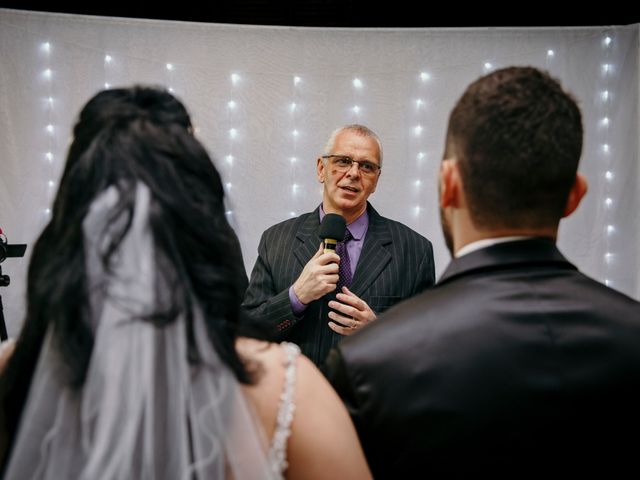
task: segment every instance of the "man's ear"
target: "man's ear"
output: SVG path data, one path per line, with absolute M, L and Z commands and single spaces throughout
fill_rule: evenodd
M 440 207 L 443 208 L 451 207 L 458 208 L 463 200 L 461 196 L 462 194 L 462 186 L 458 163 L 455 158 L 442 160 L 439 177 L 439 185 Z
M 317 161 L 317 173 L 318 179 L 320 183 L 324 183 L 324 174 L 325 166 L 323 161 L 322 158 L 318 158 Z
M 588 184 L 585 176 L 580 173 L 576 173 L 576 177 L 573 185 L 569 193 L 563 215 L 564 218 L 570 215 L 576 210 L 585 194 L 587 193 L 588 189 Z

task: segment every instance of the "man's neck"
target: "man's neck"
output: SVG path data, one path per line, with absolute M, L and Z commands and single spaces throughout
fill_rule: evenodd
M 343 210 L 334 208 L 326 202 L 323 201 L 322 207 L 325 214 L 332 213 L 341 215 L 345 220 L 347 225 L 351 224 L 351 223 L 357 219 L 366 211 L 367 205 L 357 210 Z

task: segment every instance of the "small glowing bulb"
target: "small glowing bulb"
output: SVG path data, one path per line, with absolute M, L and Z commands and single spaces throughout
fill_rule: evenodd
M 234 158 L 232 155 L 227 155 L 225 158 L 228 164 L 231 165 L 233 164 Z
M 232 186 L 232 183 L 231 182 L 227 182 L 226 185 L 225 184 L 227 190 L 231 190 Z
M 352 108 L 352 109 L 354 113 L 358 114 L 360 111 L 360 107 L 356 105 Z
M 609 126 L 610 121 L 608 117 L 604 117 L 601 121 L 602 126 L 606 126 L 605 127 Z
M 233 212 L 231 211 L 233 210 L 228 210 L 224 213 L 228 216 L 231 216 Z
M 606 171 L 605 176 L 606 179 L 608 180 L 612 180 L 614 176 L 612 171 Z
M 298 76 L 294 76 L 294 77 L 293 81 L 296 86 L 301 82 L 301 78 Z
M 421 125 L 417 125 L 419 126 L 414 127 L 414 132 L 417 136 L 421 135 L 423 128 Z
M 52 152 L 47 152 L 45 155 L 46 159 L 50 162 L 54 161 L 53 160 L 53 156 Z
M 420 206 L 415 206 L 414 209 L 414 213 L 417 217 L 420 214 L 421 208 Z
M 49 180 L 48 183 L 49 187 L 53 187 L 55 184 L 53 180 Z
M 50 208 L 46 208 L 45 210 L 45 214 L 48 215 L 52 214 L 51 213 L 51 209 Z
M 610 64 L 603 64 L 602 67 L 602 73 L 605 75 L 611 72 L 612 70 L 612 68 Z
M 612 203 L 613 203 L 612 199 L 608 197 L 607 199 L 606 197 L 605 204 L 607 207 L 611 207 Z
M 50 134 L 52 134 L 54 131 L 54 126 L 52 124 L 48 124 L 46 127 L 47 132 Z
M 295 183 L 293 184 L 292 185 L 292 193 L 296 193 L 298 189 L 298 185 Z
M 425 155 L 424 152 L 420 152 L 417 154 L 417 158 L 420 160 L 424 159 Z
M 174 70 L 174 68 L 173 64 L 169 63 L 166 64 L 166 69 L 170 71 Z
M 606 90 L 601 93 L 601 97 L 603 101 L 607 101 L 609 98 L 609 91 Z
M 612 225 L 607 225 L 607 234 L 611 235 L 612 234 L 615 232 L 615 227 Z
M 111 56 L 107 54 L 104 59 L 105 63 L 111 63 L 112 59 L 112 57 Z
M 490 70 L 492 68 L 492 64 L 488 62 L 485 62 L 484 65 L 484 69 L 486 70 Z
M 603 144 L 602 147 L 602 149 L 604 153 L 608 153 L 610 149 L 610 148 L 608 144 Z
M 431 77 L 429 73 L 425 72 L 421 72 L 420 75 L 421 80 L 424 82 L 428 81 Z
M 296 129 L 295 128 L 292 132 L 292 135 L 295 137 L 297 137 L 299 134 L 298 130 Z
M 291 157 L 290 158 L 290 162 L 293 164 L 297 162 L 297 157 L 293 156 Z
M 611 283 L 609 279 L 605 279 L 605 284 L 606 286 L 610 286 Z
M 294 102 L 293 101 L 290 105 L 290 111 L 293 112 L 296 110 L 297 106 L 298 105 Z
M 612 40 L 612 38 L 608 36 L 603 40 L 603 42 L 607 47 L 611 44 Z
M 49 53 L 50 52 L 50 48 L 51 46 L 49 42 L 46 42 L 42 44 L 42 48 L 45 52 Z
M 289 214 L 290 217 L 295 217 L 296 215 L 297 214 L 293 211 L 290 211 Z
M 607 252 L 604 257 L 607 262 L 610 262 L 613 256 L 613 254 L 609 252 Z
M 44 74 L 45 78 L 50 79 L 52 75 L 52 73 L 51 69 L 46 69 L 44 72 Z
M 234 100 L 230 100 L 227 104 L 228 108 L 233 109 L 236 107 L 236 102 Z
M 170 88 L 169 86 L 168 91 L 173 94 L 174 92 L 175 94 L 175 90 L 171 87 Z
M 547 56 L 551 58 L 554 57 L 555 53 L 553 50 L 549 49 L 547 52 Z
M 52 105 L 54 100 L 53 97 L 49 96 L 47 100 L 50 105 Z
M 238 74 L 234 73 L 232 74 L 231 75 L 231 81 L 233 85 L 235 85 L 239 82 L 240 78 L 240 77 Z
M 237 134 L 237 130 L 235 128 L 231 128 L 229 131 L 229 135 L 232 139 L 236 138 Z
M 416 102 L 416 107 L 419 108 L 423 106 L 424 105 L 424 101 L 421 99 L 417 99 Z
M 354 78 L 352 83 L 355 88 L 362 88 L 363 84 L 361 80 L 358 78 Z
M 109 83 L 105 83 L 104 86 L 105 89 L 109 89 L 110 88 L 110 84 Z
M 422 183 L 420 179 L 417 180 L 416 179 L 414 183 L 415 185 L 417 187 L 421 186 L 421 182 Z

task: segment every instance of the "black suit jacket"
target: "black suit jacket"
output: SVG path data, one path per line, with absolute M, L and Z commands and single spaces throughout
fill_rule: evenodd
M 632 465 L 637 474 L 640 428 L 640 303 L 581 274 L 560 253 L 551 240 L 533 239 L 494 245 L 452 261 L 436 286 L 388 311 L 378 321 L 345 340 L 329 355 L 327 374 L 350 411 L 375 478 L 414 478 L 413 471 L 425 478 L 464 477 L 490 476 L 518 478 L 541 474 L 552 479 L 562 471 L 573 479 L 578 472 L 592 475 Z
M 272 329 L 279 332 L 279 339 L 297 343 L 303 352 L 317 365 L 322 366 L 331 347 L 335 346 L 343 336 L 332 331 L 328 326 L 326 298 L 311 302 L 300 319 L 294 316 L 288 294 L 289 288 L 299 276 L 304 266 L 318 250 L 321 240 L 319 236 L 319 208 L 311 212 L 275 225 L 264 232 L 261 238 L 258 249 L 259 256 L 253 269 L 243 305 L 247 312 L 257 321 L 268 322 Z M 381 216 L 368 204 L 369 225 L 360 257 L 353 278 L 350 290 L 364 300 L 377 313 L 382 312 L 402 300 L 410 297 L 434 284 L 435 276 L 432 245 L 428 240 L 404 225 Z

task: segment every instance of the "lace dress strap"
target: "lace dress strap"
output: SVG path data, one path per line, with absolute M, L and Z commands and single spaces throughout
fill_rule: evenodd
M 288 466 L 287 457 L 287 442 L 291 432 L 291 425 L 293 418 L 295 409 L 294 396 L 297 370 L 296 365 L 296 361 L 300 353 L 300 348 L 295 344 L 286 342 L 282 342 L 281 347 L 284 351 L 284 365 L 285 371 L 283 388 L 281 393 L 276 422 L 276 426 L 269 451 L 269 461 L 276 478 L 283 478 L 283 474 L 286 470 Z

